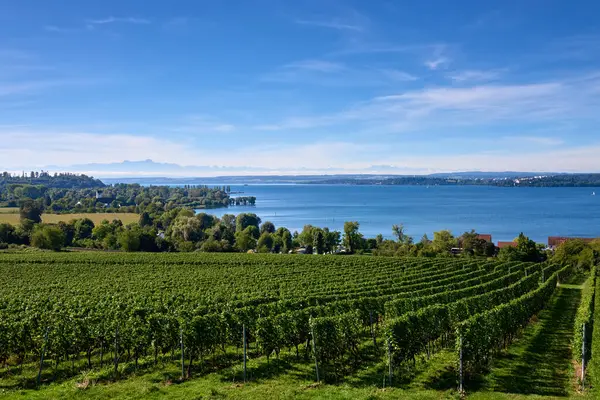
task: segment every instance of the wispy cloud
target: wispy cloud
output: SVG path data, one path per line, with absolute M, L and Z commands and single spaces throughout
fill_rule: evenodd
M 562 145 L 565 143 L 563 139 L 553 137 L 533 136 L 505 136 L 500 139 L 503 140 L 515 142 L 520 143 L 529 143 L 542 146 L 557 146 Z
M 86 20 L 87 23 L 93 25 L 99 25 L 117 23 L 140 24 L 149 24 L 152 22 L 149 20 L 144 18 L 132 17 L 116 17 L 110 16 L 110 17 L 98 19 L 90 19 Z
M 303 25 L 309 25 L 326 28 L 330 28 L 340 30 L 347 30 L 360 32 L 364 31 L 364 27 L 359 25 L 355 25 L 348 23 L 343 22 L 337 19 L 333 19 L 331 20 L 296 20 L 295 23 Z
M 236 131 L 236 126 L 230 123 L 223 122 L 210 116 L 198 115 L 189 116 L 183 123 L 175 126 L 171 126 L 168 130 L 174 132 L 181 132 L 201 135 L 205 134 L 224 133 L 230 133 Z
M 350 126 L 353 132 L 368 131 L 383 134 L 390 133 L 423 132 L 430 130 L 471 129 L 479 128 L 485 132 L 505 129 L 517 123 L 525 122 L 548 128 L 565 123 L 579 123 L 584 120 L 598 120 L 597 110 L 600 106 L 600 78 L 592 74 L 584 79 L 580 76 L 568 79 L 519 85 L 498 85 L 486 84 L 467 87 L 435 87 L 404 91 L 397 94 L 376 97 L 331 114 L 289 117 L 277 122 L 261 124 L 255 129 L 280 130 L 326 128 L 347 131 Z M 530 144 L 535 140 L 546 145 L 558 142 L 547 139 L 529 139 Z
M 4 97 L 24 95 L 36 95 L 58 87 L 65 88 L 87 85 L 91 85 L 105 81 L 101 79 L 75 78 L 56 78 L 52 79 L 22 80 L 17 81 L 5 82 L 0 81 L 0 97 Z
M 332 17 L 322 17 L 303 19 L 296 19 L 294 23 L 301 25 L 305 25 L 331 29 L 342 31 L 363 32 L 367 30 L 370 22 L 369 18 L 355 10 L 348 10 L 343 15 Z
M 502 154 L 491 152 L 471 152 L 463 154 L 449 155 L 426 155 L 422 156 L 412 155 L 403 155 L 381 160 L 381 162 L 399 166 L 399 168 L 409 168 L 422 171 L 423 173 L 443 171 L 449 172 L 470 170 L 483 171 L 507 171 L 505 170 L 540 172 L 556 171 L 563 172 L 600 172 L 600 161 L 597 156 L 600 151 L 600 142 L 592 145 L 561 149 L 549 151 L 543 149 L 512 152 L 508 154 Z
M 434 59 L 426 61 L 424 64 L 426 66 L 431 70 L 436 70 L 448 64 L 451 61 L 447 58 L 445 57 L 439 57 Z
M 4 61 L 9 60 L 13 61 L 16 60 L 29 60 L 35 57 L 30 53 L 25 51 L 7 48 L 0 48 L 0 60 Z
M 343 64 L 329 61 L 319 60 L 304 60 L 291 63 L 284 66 L 283 68 L 288 69 L 296 69 L 313 71 L 322 72 L 334 72 L 343 70 L 345 67 Z
M 467 70 L 463 71 L 458 71 L 451 73 L 447 75 L 453 81 L 462 83 L 465 82 L 477 82 L 490 81 L 498 79 L 502 74 L 502 70 Z
M 46 25 L 45 27 L 44 25 L 44 30 L 48 32 L 59 33 L 74 33 L 81 32 L 85 29 L 79 28 L 69 28 L 61 27 L 54 25 Z
M 43 80 L 23 82 L 13 83 L 0 83 L 0 96 L 4 96 L 26 94 L 37 93 L 43 90 L 55 87 L 69 85 L 77 83 L 77 81 L 69 80 L 62 80 Z
M 393 69 L 382 69 L 381 71 L 384 75 L 389 77 L 390 79 L 398 81 L 414 81 L 420 79 L 416 76 L 411 74 L 404 71 Z
M 379 86 L 393 83 L 414 81 L 419 78 L 405 71 L 388 68 L 376 68 L 361 66 L 351 66 L 341 62 L 314 59 L 312 60 L 303 60 L 290 63 L 282 66 L 263 76 L 261 80 L 265 82 L 292 83 L 306 83 L 325 86 Z

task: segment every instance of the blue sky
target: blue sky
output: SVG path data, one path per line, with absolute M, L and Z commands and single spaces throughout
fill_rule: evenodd
M 277 173 L 313 172 L 420 173 L 463 170 L 600 171 L 600 2 L 592 1 L 320 1 L 60 1 L 0 0 L 0 168 L 10 169 L 147 159 L 184 165 L 225 166 L 239 173 L 258 168 Z

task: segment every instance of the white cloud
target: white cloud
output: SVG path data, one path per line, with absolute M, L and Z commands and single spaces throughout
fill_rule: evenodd
M 475 82 L 490 81 L 498 79 L 501 75 L 501 72 L 498 70 L 490 70 L 486 71 L 480 70 L 466 70 L 464 71 L 459 71 L 449 74 L 448 77 L 452 80 L 456 82 L 464 83 L 469 82 Z
M 301 83 L 325 86 L 355 87 L 360 86 L 385 86 L 391 83 L 416 81 L 419 78 L 407 72 L 395 69 L 374 68 L 357 65 L 351 66 L 343 63 L 326 60 L 311 59 L 309 60 L 301 60 L 286 64 L 263 76 L 262 82 L 285 83 Z
M 448 64 L 450 61 L 448 58 L 444 57 L 437 57 L 437 58 L 430 60 L 427 61 L 423 64 L 426 66 L 431 70 L 436 70 Z
M 61 33 L 74 33 L 83 32 L 84 30 L 80 28 L 69 28 L 61 27 L 53 25 L 46 25 L 45 27 L 44 25 L 44 30 L 48 32 Z
M 0 151 L 5 169 L 38 168 L 50 165 L 63 166 L 94 163 L 118 163 L 124 160 L 151 160 L 194 166 L 220 166 L 202 170 L 202 174 L 222 175 L 234 172 L 238 174 L 351 173 L 372 173 L 377 170 L 387 173 L 422 173 L 469 170 L 496 171 L 510 170 L 525 171 L 557 171 L 561 172 L 600 171 L 600 142 L 586 147 L 560 148 L 550 151 L 539 148 L 529 151 L 517 150 L 523 147 L 515 142 L 515 152 L 473 152 L 449 155 L 413 154 L 410 145 L 396 147 L 392 154 L 387 145 L 344 141 L 318 141 L 311 143 L 276 143 L 247 146 L 225 146 L 216 150 L 197 148 L 185 141 L 120 134 L 79 133 L 36 130 L 30 127 L 4 126 L 0 128 L 0 141 L 5 144 Z M 172 173 L 179 174 L 199 175 L 199 169 Z M 523 136 L 513 140 L 538 140 Z M 139 171 L 140 175 L 153 175 L 149 172 Z M 549 141 L 545 145 L 558 145 L 558 141 L 553 143 Z
M 590 146 L 551 151 L 542 151 L 522 152 L 509 154 L 487 153 L 474 153 L 451 155 L 419 156 L 409 156 L 383 160 L 380 162 L 423 171 L 423 173 L 442 171 L 452 172 L 457 171 L 493 171 L 498 172 L 510 170 L 517 171 L 546 172 L 600 172 L 600 159 L 596 156 L 600 150 L 600 143 Z
M 320 60 L 302 60 L 304 61 L 299 61 L 288 64 L 282 67 L 288 69 L 296 69 L 313 71 L 322 72 L 334 72 L 342 70 L 346 67 L 342 64 L 328 61 Z
M 31 81 L 12 83 L 4 83 L 0 82 L 0 96 L 4 96 L 26 94 L 37 93 L 46 89 L 68 85 L 74 85 L 82 83 L 84 81 L 67 79 L 59 79 L 55 80 L 45 80 Z
M 302 25 L 308 25 L 339 30 L 346 30 L 360 32 L 364 31 L 365 28 L 362 25 L 344 21 L 338 18 L 334 18 L 329 20 L 296 20 L 295 23 Z
M 143 24 L 149 24 L 152 22 L 149 20 L 144 18 L 130 17 L 116 17 L 110 16 L 110 17 L 99 19 L 90 19 L 86 21 L 88 24 L 95 25 L 101 25 L 115 23 Z
M 559 138 L 552 137 L 536 136 L 505 136 L 500 139 L 504 141 L 509 141 L 519 143 L 529 143 L 542 146 L 558 146 L 564 144 L 564 140 Z
M 342 31 L 361 32 L 366 31 L 371 20 L 366 16 L 353 9 L 347 9 L 342 15 L 331 17 L 320 17 L 305 19 L 296 19 L 295 24 L 314 26 Z
M 191 150 L 183 144 L 177 143 L 162 139 L 124 134 L 105 134 L 66 132 L 43 130 L 34 130 L 30 128 L 26 130 L 18 129 L 4 129 L 0 131 L 0 140 L 5 143 L 0 149 L 0 157 L 5 165 L 19 166 L 24 165 L 39 167 L 47 165 L 66 165 L 99 162 L 120 162 L 127 159 L 145 159 L 149 158 L 161 161 L 173 160 L 192 161 L 197 158 Z
M 393 69 L 382 69 L 381 71 L 384 75 L 389 77 L 390 79 L 398 81 L 413 81 L 418 80 L 418 77 L 404 71 Z

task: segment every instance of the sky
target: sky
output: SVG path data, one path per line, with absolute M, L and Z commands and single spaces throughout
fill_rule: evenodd
M 509 171 L 600 172 L 600 2 L 594 0 L 418 1 L 274 1 L 181 0 L 163 1 L 0 0 L 0 169 L 13 170 L 49 167 L 67 170 L 70 165 L 145 160 L 191 166 L 218 166 L 239 174 L 258 170 L 268 173 L 423 173 L 472 170 Z

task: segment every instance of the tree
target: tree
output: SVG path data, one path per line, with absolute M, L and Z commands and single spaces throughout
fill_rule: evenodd
M 2 243 L 11 244 L 16 243 L 17 239 L 15 232 L 15 227 L 10 224 L 6 223 L 0 223 L 0 243 Z
M 275 227 L 273 223 L 269 221 L 265 221 L 260 227 L 260 233 L 262 234 L 266 232 L 269 233 L 274 233 L 275 231 Z
M 368 250 L 375 250 L 378 248 L 378 244 L 376 239 L 374 238 L 368 238 L 366 241 L 366 246 Z
M 392 230 L 393 234 L 397 239 L 398 243 L 403 243 L 405 239 L 404 227 L 403 224 L 396 224 L 392 225 Z
M 552 261 L 564 265 L 569 265 L 580 268 L 589 269 L 594 265 L 600 264 L 600 241 L 594 241 L 591 243 L 587 243 L 579 239 L 571 239 L 564 242 L 558 246 L 552 258 Z
M 200 223 L 200 229 L 202 230 L 206 230 L 213 227 L 217 222 L 218 220 L 217 218 L 213 216 L 206 213 L 199 213 L 196 215 L 196 219 L 198 219 Z
M 323 232 L 322 230 L 318 228 L 314 230 L 313 237 L 313 251 L 317 254 L 323 254 L 325 249 L 325 241 L 324 237 Z
M 521 252 L 521 261 L 530 261 L 534 262 L 543 261 L 543 254 L 534 241 L 530 239 L 521 232 L 515 240 L 517 244 L 517 249 L 520 254 Z
M 33 200 L 28 198 L 29 199 L 23 199 L 20 204 L 20 219 L 23 224 L 24 219 L 25 220 L 33 221 L 33 223 L 41 223 L 42 208 L 39 203 Z
M 246 252 L 256 247 L 256 240 L 254 236 L 253 229 L 259 230 L 254 226 L 248 226 L 247 228 L 241 231 L 236 231 L 235 236 L 235 246 L 239 251 Z
M 60 230 L 64 233 L 65 237 L 65 243 L 64 241 L 65 246 L 71 246 L 73 243 L 74 238 L 75 240 L 75 229 L 74 224 L 75 220 L 71 220 L 70 222 L 59 221 L 57 225 Z
M 235 233 L 236 227 L 236 218 L 234 215 L 230 214 L 224 214 L 221 218 L 220 220 L 221 224 L 231 231 L 231 232 Z
M 274 244 L 273 234 L 267 232 L 263 232 L 260 236 L 256 244 L 258 252 L 263 253 L 267 253 L 271 252 L 272 249 Z
M 348 251 L 348 252 L 353 253 L 359 249 L 362 241 L 362 236 L 359 231 L 360 224 L 356 221 L 348 221 L 344 223 L 344 236 L 343 240 L 344 244 Z
M 65 236 L 62 230 L 57 227 L 43 224 L 39 224 L 35 226 L 35 227 L 31 235 L 31 244 L 35 247 L 42 249 L 46 249 L 50 250 L 59 251 L 64 245 L 65 240 Z
M 292 236 L 289 230 L 286 229 L 283 233 L 281 237 L 282 239 L 282 252 L 285 253 L 289 253 L 290 250 L 292 250 Z
M 153 222 L 148 212 L 144 211 L 140 216 L 139 220 L 138 224 L 139 222 L 140 227 L 152 226 Z
M 241 213 L 236 218 L 236 232 L 240 232 L 250 226 L 255 226 L 258 234 L 255 238 L 258 238 L 259 233 L 260 235 L 259 226 L 261 220 L 256 214 L 250 213 Z
M 470 232 L 466 232 L 459 238 L 459 242 L 465 254 L 481 256 L 486 256 L 491 250 L 493 256 L 493 252 L 488 245 L 488 242 L 483 239 L 479 238 L 479 234 L 472 230 Z
M 298 241 L 300 245 L 306 248 L 310 246 L 311 247 L 312 247 L 314 239 L 314 231 L 319 228 L 317 228 L 309 224 L 308 224 L 303 227 L 303 228 L 302 232 L 298 235 Z
M 384 239 L 383 235 L 382 234 L 378 234 L 375 239 L 377 244 L 377 248 L 378 247 L 383 243 Z
M 339 231 L 329 231 L 329 229 L 328 228 L 324 228 L 325 242 L 325 251 L 329 253 L 334 252 L 340 244 L 341 242 L 341 232 Z
M 446 230 L 441 230 L 443 231 L 434 232 L 434 238 L 431 244 L 434 251 L 439 254 L 449 254 L 452 248 L 455 248 L 457 245 L 457 241 L 450 231 Z
M 178 216 L 173 222 L 170 227 L 170 233 L 172 238 L 181 241 L 185 241 L 198 242 L 203 239 L 204 233 L 201 227 L 201 221 L 194 217 L 183 216 Z
M 514 247 L 505 247 L 500 249 L 497 256 L 498 260 L 505 261 L 503 262 L 516 261 L 522 261 L 522 254 Z
M 122 231 L 117 235 L 117 239 L 120 246 L 123 250 L 128 252 L 139 251 L 141 242 L 140 235 L 139 231 L 137 230 L 127 228 Z
M 77 219 L 74 225 L 75 234 L 74 239 L 76 240 L 87 239 L 92 237 L 92 233 L 95 226 L 92 220 L 88 218 Z

